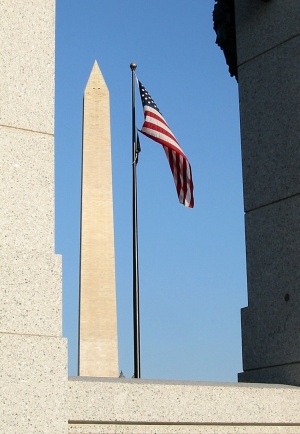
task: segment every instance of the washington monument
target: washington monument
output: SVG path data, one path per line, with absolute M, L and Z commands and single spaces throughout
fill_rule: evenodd
M 81 235 L 80 282 L 79 368 L 79 376 L 106 377 L 118 377 L 118 353 L 116 303 L 114 246 L 112 185 L 111 154 L 109 92 L 96 60 L 95 62 L 84 92 L 83 115 L 83 141 Z

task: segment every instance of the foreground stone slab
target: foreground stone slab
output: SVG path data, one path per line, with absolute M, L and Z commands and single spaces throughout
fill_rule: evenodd
M 122 379 L 100 379 L 79 377 L 69 378 L 68 412 L 69 416 L 69 433 L 83 434 L 106 433 L 241 433 L 300 433 L 300 418 L 299 413 L 300 389 L 290 386 L 235 383 L 204 383 Z

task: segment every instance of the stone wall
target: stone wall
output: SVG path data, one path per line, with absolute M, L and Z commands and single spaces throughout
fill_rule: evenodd
M 248 291 L 248 307 L 242 310 L 243 364 L 244 373 L 240 374 L 240 381 L 300 385 L 300 274 L 299 270 L 300 256 L 300 184 L 299 180 L 300 166 L 300 76 L 299 72 L 300 58 L 300 0 L 274 0 L 266 2 L 259 0 L 236 0 L 236 24 L 243 170 L 244 201 L 245 213 Z
M 99 379 L 74 377 L 69 380 L 68 408 L 69 424 L 69 434 L 127 434 L 141 433 L 146 434 L 177 433 L 191 434 L 195 433 L 216 434 L 228 433 L 274 434 L 278 433 L 291 434 L 300 433 L 300 421 L 298 411 L 300 399 L 300 389 L 296 387 L 265 385 L 258 385 L 223 383 L 205 383 L 139 380 L 131 379 Z
M 42 434 L 65 433 L 67 429 L 66 396 L 67 378 L 67 361 L 66 340 L 62 339 L 62 311 L 61 258 L 54 254 L 54 54 L 55 0 L 28 0 L 0 0 L 1 17 L 0 36 L 1 41 L 0 124 L 0 344 L 0 369 L 1 413 L 0 432 L 4 434 Z

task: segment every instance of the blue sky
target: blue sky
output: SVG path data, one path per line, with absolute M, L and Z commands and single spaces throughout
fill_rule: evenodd
M 189 159 L 193 171 L 195 206 L 192 210 L 179 204 L 172 176 L 164 153 L 160 145 L 142 136 L 138 172 L 141 345 L 141 378 L 207 381 L 236 381 L 237 375 L 242 369 L 240 311 L 247 303 L 241 161 L 237 82 L 229 76 L 222 52 L 216 45 L 212 21 L 213 0 L 160 1 L 143 2 L 136 0 L 57 0 L 56 13 L 56 102 L 55 125 L 56 179 L 56 252 L 63 255 L 63 333 L 69 340 L 69 375 L 77 375 L 78 301 L 82 113 L 83 91 L 96 58 L 110 91 L 114 209 L 116 272 L 119 348 L 119 366 L 127 378 L 133 375 L 132 273 L 131 194 L 131 62 L 137 63 L 137 75 L 157 104 Z M 137 92 L 136 109 L 136 126 L 141 127 L 143 119 L 142 106 Z

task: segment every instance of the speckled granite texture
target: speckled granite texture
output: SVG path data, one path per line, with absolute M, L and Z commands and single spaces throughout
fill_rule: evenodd
M 235 2 L 235 11 L 236 17 L 238 64 L 240 65 L 255 57 L 292 38 L 299 35 L 300 23 L 300 2 L 297 0 L 274 0 L 266 1 L 258 0 L 240 0 Z M 265 70 L 266 75 L 271 71 Z
M 300 282 L 300 194 L 290 198 L 256 210 L 246 214 L 247 263 L 248 275 L 248 308 L 242 310 L 242 326 L 244 370 L 254 369 L 300 362 L 300 297 L 298 282 Z M 295 382 L 291 383 L 292 377 L 287 378 L 287 382 L 300 386 L 300 378 L 299 373 L 300 363 L 297 369 L 294 364 L 291 368 L 297 374 L 294 378 Z M 279 377 L 276 382 L 281 384 L 285 378 Z
M 0 86 L 1 109 L 0 114 L 0 301 L 0 434 L 65 434 L 67 430 L 66 395 L 67 383 L 67 343 L 62 337 L 62 311 L 61 258 L 54 253 L 54 36 L 55 0 L 28 0 L 0 0 L 1 18 L 0 35 L 1 39 Z
M 300 423 L 298 414 L 300 394 L 300 389 L 295 387 L 220 383 L 204 383 L 138 380 L 112 380 L 83 378 L 71 378 L 69 382 L 69 393 L 68 397 L 69 433 L 83 434 L 106 433 L 221 433 L 273 433 L 291 433 L 295 434 L 300 432 Z
M 61 335 L 62 331 L 62 318 L 61 305 L 62 301 L 61 280 L 61 258 L 54 254 L 54 161 L 53 136 L 20 129 L 0 126 L 0 166 L 0 227 L 1 231 L 0 242 L 0 291 L 1 299 L 0 332 L 19 333 Z
M 61 256 L 51 254 L 41 254 L 34 251 L 30 252 L 14 251 L 5 248 L 5 251 L 0 250 L 0 290 L 1 300 L 0 331 L 8 333 L 33 334 L 39 335 L 60 336 L 62 332 L 62 308 L 61 273 Z
M 300 385 L 300 297 L 299 293 L 300 277 L 299 267 L 300 259 L 300 122 L 300 2 L 296 0 L 274 0 L 266 2 L 259 0 L 241 0 L 235 2 L 236 13 L 237 44 L 242 151 L 244 199 L 246 230 L 248 297 L 248 306 L 242 310 L 243 373 L 239 374 L 239 381 Z
M 24 434 L 65 433 L 67 415 L 66 410 L 66 389 L 67 383 L 64 379 L 67 375 L 67 366 L 66 361 L 67 357 L 66 344 L 65 340 L 53 337 L 6 334 L 0 333 L 0 384 L 1 398 L 0 409 L 1 417 L 0 432 L 4 434 Z
M 300 107 L 299 103 L 300 91 L 299 75 L 300 55 L 300 35 L 243 64 L 239 69 L 239 87 L 242 147 L 244 198 L 244 203 L 246 212 L 256 208 L 285 198 L 300 193 L 299 175 L 300 171 Z
M 88 425 L 69 425 L 69 434 L 296 434 L 299 432 L 299 428 L 294 426 L 279 426 L 273 425 L 269 426 L 263 425 L 251 426 L 235 425 L 231 424 L 227 425 L 222 424 L 206 425 L 208 424 L 183 425 L 177 424 L 172 426 L 170 425 L 161 425 L 157 424 L 151 425 L 133 425 L 129 424 L 113 425 L 104 424 L 98 425 Z
M 1 230 L 0 246 L 2 250 L 11 249 L 28 252 L 32 251 L 41 252 L 45 254 L 54 253 L 54 140 L 52 135 L 38 133 L 15 128 L 0 126 L 0 136 L 1 140 L 0 153 L 1 168 L 0 173 L 0 206 L 1 218 L 0 222 Z
M 55 18 L 55 0 L 16 0 L 12 1 L 6 0 L 0 0 L 1 20 L 0 32 L 1 48 L 1 55 L 0 72 L 1 76 L 0 89 L 1 110 L 0 115 L 0 124 L 40 132 L 53 133 L 54 129 L 54 40 Z

